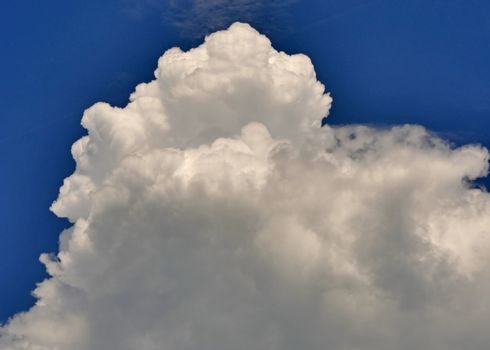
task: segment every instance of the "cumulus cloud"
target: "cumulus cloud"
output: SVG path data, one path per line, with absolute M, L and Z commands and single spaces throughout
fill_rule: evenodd
M 489 154 L 485 148 L 473 145 L 455 148 L 419 126 L 406 125 L 383 129 L 362 126 L 320 127 L 321 118 L 327 115 L 332 100 L 316 77 L 311 61 L 304 55 L 291 56 L 273 49 L 268 39 L 246 24 L 235 23 L 228 30 L 210 34 L 202 45 L 185 53 L 174 47 L 160 58 L 154 81 L 138 85 L 124 109 L 99 102 L 84 112 L 82 124 L 89 132 L 71 147 L 77 170 L 66 179 L 52 208 L 58 216 L 68 218 L 74 225 L 61 234 L 58 254 L 40 257 L 51 277 L 38 285 L 34 293 L 38 301 L 29 311 L 14 316 L 0 331 L 0 350 L 116 350 L 335 349 L 398 350 L 421 349 L 487 349 L 489 344 L 490 196 L 470 182 L 487 174 Z

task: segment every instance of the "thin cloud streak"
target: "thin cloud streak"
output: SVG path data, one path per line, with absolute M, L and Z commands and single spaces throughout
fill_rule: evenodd
M 267 28 L 263 29 L 266 34 L 279 30 L 283 31 L 290 27 L 291 17 L 289 8 L 299 0 L 271 0 L 267 1 L 259 0 L 170 0 L 166 1 L 150 0 L 137 1 L 133 0 L 124 0 L 124 13 L 135 19 L 142 19 L 149 13 L 160 12 L 165 23 L 170 24 L 176 28 L 182 37 L 197 39 L 217 30 L 226 28 L 234 22 L 239 21 L 257 24 L 262 23 L 267 23 Z

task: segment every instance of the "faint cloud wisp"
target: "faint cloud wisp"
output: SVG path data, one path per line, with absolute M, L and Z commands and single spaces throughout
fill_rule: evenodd
M 290 27 L 291 17 L 289 12 L 290 6 L 298 0 L 271 0 L 267 1 L 259 0 L 168 0 L 164 1 L 154 0 L 125 0 L 125 13 L 136 19 L 143 19 L 146 13 L 157 11 L 161 13 L 165 22 L 177 28 L 182 37 L 197 39 L 217 30 L 226 28 L 232 23 L 238 21 L 250 23 L 261 29 L 266 35 L 279 30 L 283 31 Z M 267 24 L 265 29 L 263 24 Z

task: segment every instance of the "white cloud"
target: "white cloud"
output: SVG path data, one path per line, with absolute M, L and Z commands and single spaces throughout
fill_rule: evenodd
M 382 130 L 363 126 L 319 127 L 320 119 L 327 114 L 332 101 L 316 78 L 311 61 L 304 55 L 289 56 L 274 50 L 267 39 L 246 24 L 235 24 L 227 30 L 210 35 L 202 46 L 186 52 L 171 48 L 160 58 L 154 81 L 139 85 L 124 109 L 99 103 L 86 110 L 82 122 L 89 134 L 75 143 L 71 151 L 78 165 L 73 175 L 67 178 L 52 209 L 59 216 L 68 218 L 75 225 L 61 234 L 59 255 L 41 257 L 51 276 L 36 288 L 37 304 L 29 311 L 15 316 L 1 329 L 0 350 L 121 350 L 320 349 L 484 349 L 488 347 L 490 247 L 490 195 L 467 182 L 488 173 L 488 151 L 476 145 L 454 149 L 419 126 L 405 125 Z

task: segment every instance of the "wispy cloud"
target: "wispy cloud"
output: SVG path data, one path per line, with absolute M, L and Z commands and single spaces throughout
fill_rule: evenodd
M 291 18 L 289 10 L 291 5 L 298 0 L 271 0 L 267 1 L 259 0 L 170 0 L 163 1 L 155 0 L 124 0 L 124 12 L 136 19 L 143 19 L 147 13 L 161 12 L 164 21 L 178 28 L 182 36 L 192 38 L 199 38 L 214 31 L 228 27 L 232 23 L 238 21 L 250 23 L 260 27 L 259 23 L 267 23 L 267 28 L 262 28 L 265 33 L 269 33 L 279 29 L 283 30 L 288 28 Z

